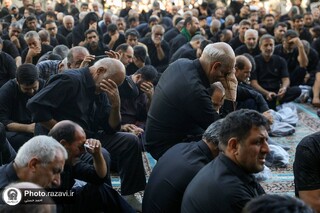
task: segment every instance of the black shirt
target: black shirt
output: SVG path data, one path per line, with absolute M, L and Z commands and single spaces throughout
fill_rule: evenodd
M 184 194 L 181 209 L 182 213 L 188 212 L 192 213 L 197 212 L 201 212 L 230 213 L 240 213 L 245 205 L 253 198 L 266 193 L 265 192 L 253 175 L 247 173 L 233 161 L 223 154 L 221 154 L 202 169 L 198 173 L 189 184 Z
M 11 123 L 15 122 L 25 124 L 31 124 L 32 122 L 31 113 L 26 107 L 27 102 L 31 97 L 23 93 L 22 93 L 16 80 L 17 79 L 13 79 L 4 84 L 0 89 L 0 122 L 1 122 L 6 126 Z M 45 81 L 41 79 L 39 79 L 39 89 L 38 91 L 42 89 L 45 85 Z
M 36 65 L 41 56 L 45 54 L 45 53 L 53 50 L 53 47 L 49 45 L 41 44 L 41 50 L 40 54 L 36 55 L 32 60 L 32 64 Z M 22 59 L 22 63 L 25 63 L 26 57 L 28 53 L 29 49 L 30 48 L 26 48 L 22 53 L 21 55 Z
M 293 166 L 295 189 L 296 197 L 299 191 L 303 191 L 320 190 L 320 166 L 319 168 L 320 160 L 320 132 L 318 132 L 307 136 L 301 140 L 296 149 L 295 158 Z
M 13 166 L 13 162 L 6 164 L 0 167 L 0 188 L 2 189 L 4 188 L 11 183 L 19 181 L 19 179 Z
M 88 67 L 74 70 L 68 70 L 62 73 L 55 75 L 49 79 L 47 86 L 28 101 L 27 107 L 32 113 L 34 122 L 40 122 L 47 121 L 51 119 L 54 119 L 58 121 L 65 120 L 71 120 L 79 124 L 85 131 L 88 138 L 93 137 L 98 130 L 103 130 L 109 133 L 115 131 L 109 126 L 108 121 L 109 114 L 111 107 L 105 93 L 101 93 L 95 96 L 95 89 L 96 91 L 95 83 L 90 72 Z
M 110 50 L 110 48 L 102 43 L 102 41 L 101 43 L 99 40 L 97 49 L 93 50 L 90 45 L 86 44 L 88 45 L 85 45 L 85 46 L 88 50 L 91 55 L 99 56 L 103 56 L 104 54 L 106 57 L 106 53 L 105 52 Z
M 210 86 L 210 84 L 204 71 L 198 59 L 193 61 L 186 59 L 180 59 L 170 65 L 162 75 L 156 87 L 148 114 L 146 129 L 146 146 L 147 151 L 156 152 L 160 156 L 168 149 L 174 145 L 181 142 L 185 139 L 188 141 L 188 136 L 193 135 L 201 135 L 208 126 L 214 121 L 219 119 L 219 115 L 214 111 L 210 96 L 207 90 Z
M 4 40 L 3 42 L 3 46 L 2 51 L 6 52 L 7 53 L 14 59 L 19 56 L 20 56 L 19 50 L 17 48 L 10 40 Z
M 240 41 L 239 36 L 235 36 L 237 37 L 232 38 L 230 42 L 229 41 L 229 45 L 233 48 L 231 49 L 235 50 L 239 47 L 244 44 L 244 43 Z
M 277 45 L 274 50 L 274 54 L 280 56 L 285 59 L 287 64 L 288 72 L 293 72 L 294 70 L 300 66 L 298 61 L 298 57 L 299 53 L 297 48 L 294 49 L 293 52 L 289 53 L 285 53 L 284 50 L 284 49 L 282 44 L 278 45 Z
M 183 45 L 172 55 L 170 59 L 170 63 L 171 63 L 179 59 L 179 58 L 183 58 L 180 56 L 185 52 L 191 50 L 193 50 L 193 48 L 190 43 L 189 41 L 188 43 L 187 43 Z
M 114 44 L 112 50 L 116 50 L 117 47 L 122 44 L 126 43 L 125 36 L 121 33 L 119 33 L 119 37 L 115 43 Z M 103 41 L 107 46 L 110 43 L 111 39 L 110 35 L 107 33 L 106 34 L 105 33 L 103 37 Z
M 254 58 L 256 63 L 256 70 L 252 71 L 251 74 L 251 80 L 257 80 L 260 86 L 265 89 L 269 91 L 278 92 L 279 88 L 282 83 L 282 78 L 286 77 L 290 77 L 287 69 L 287 65 L 285 60 L 279 56 L 273 54 L 269 62 L 266 62 L 261 54 Z
M 159 160 L 153 169 L 144 193 L 143 202 L 143 212 L 180 212 L 181 205 L 183 194 L 189 183 L 198 172 L 202 168 L 214 158 L 207 144 L 201 140 L 202 141 L 187 143 L 180 143 L 169 149 Z
M 16 77 L 16 69 L 17 69 L 15 60 L 8 54 L 4 52 L 0 52 L 0 87 L 6 83 L 8 81 Z
M 244 44 L 239 47 L 235 49 L 235 55 L 241 55 L 245 53 L 247 53 L 253 56 L 253 57 L 258 55 L 260 54 L 260 50 L 258 44 L 254 49 L 250 50 L 249 50 L 245 44 Z

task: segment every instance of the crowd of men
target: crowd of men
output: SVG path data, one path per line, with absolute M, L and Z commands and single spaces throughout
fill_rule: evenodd
M 320 107 L 320 6 L 313 4 L 305 11 L 300 4 L 300 0 L 292 0 L 292 6 L 289 12 L 283 15 L 268 13 L 255 0 L 247 3 L 241 0 L 231 1 L 230 5 L 203 3 L 198 6 L 179 7 L 171 4 L 170 9 L 163 9 L 157 0 L 150 3 L 151 9 L 140 13 L 132 8 L 133 0 L 126 0 L 118 14 L 101 10 L 98 3 L 87 4 L 63 0 L 45 7 L 38 1 L 23 0 L 20 8 L 9 0 L 3 0 L 0 17 L 0 166 L 0 188 L 8 187 L 18 181 L 31 183 L 46 189 L 71 190 L 76 194 L 72 203 L 57 203 L 56 207 L 49 206 L 48 212 L 210 212 L 262 212 L 259 205 L 265 205 L 273 212 L 275 207 L 267 204 L 278 202 L 279 212 L 313 212 L 304 202 L 320 213 L 320 186 L 319 153 L 320 136 L 317 132 L 302 140 L 297 149 L 294 167 L 296 194 L 302 200 L 286 197 L 268 196 L 252 174 L 263 171 L 266 157 L 270 150 L 268 144 L 268 132 L 272 119 L 269 112 L 280 104 L 293 101 L 309 102 L 315 107 Z M 147 184 L 142 155 L 145 150 L 157 161 Z M 120 195 L 112 186 L 110 171 L 118 172 L 121 180 Z M 2 204 L 0 210 L 15 212 L 15 208 Z M 291 207 L 279 205 L 280 201 Z

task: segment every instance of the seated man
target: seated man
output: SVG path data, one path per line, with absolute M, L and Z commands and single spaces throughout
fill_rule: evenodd
M 100 39 L 97 30 L 93 29 L 88 29 L 85 33 L 85 43 L 84 47 L 86 47 L 92 56 L 93 55 L 97 56 L 102 55 L 106 55 L 106 52 L 110 50 L 109 47 L 104 44 Z
M 189 184 L 184 194 L 181 207 L 181 212 L 209 212 L 226 213 L 236 212 L 240 213 L 248 201 L 265 193 L 263 189 L 252 174 L 262 171 L 264 167 L 266 156 L 269 152 L 268 140 L 268 121 L 259 113 L 253 110 L 241 109 L 227 115 L 222 122 L 219 137 L 219 149 L 223 151 L 212 161 L 200 170 Z
M 147 116 L 147 113 L 149 109 L 154 91 L 154 83 L 157 77 L 158 73 L 156 69 L 152 65 L 147 65 L 137 70 L 134 74 L 130 76 L 126 76 L 124 83 L 119 87 L 119 91 L 121 100 L 121 108 L 120 108 L 122 120 L 121 121 L 121 130 L 126 132 L 130 132 L 140 136 L 143 133 Z
M 218 136 L 220 131 L 222 119 L 211 124 L 204 133 L 201 140 L 197 142 L 183 143 L 178 144 L 169 149 L 158 161 L 152 172 L 145 190 L 143 201 L 143 212 L 180 212 L 181 205 L 183 194 L 187 186 L 192 179 L 198 172 L 202 168 L 219 154 L 218 143 L 219 143 Z
M 34 121 L 41 122 L 42 126 L 49 130 L 58 122 L 62 120 L 71 120 L 77 123 L 85 130 L 87 137 L 99 139 L 104 147 L 109 151 L 121 178 L 121 192 L 137 209 L 141 209 L 141 205 L 133 194 L 144 189 L 145 185 L 145 176 L 141 152 L 142 148 L 139 143 L 139 140 L 134 134 L 119 132 L 121 124 L 120 101 L 118 86 L 125 80 L 125 66 L 118 60 L 110 58 L 104 58 L 94 63 L 92 66 L 79 69 L 74 69 L 63 72 L 51 78 L 44 89 L 28 101 L 27 107 L 32 113 Z
M 224 82 L 229 85 L 233 84 L 235 79 L 233 71 L 235 63 L 235 57 L 232 48 L 226 43 L 219 42 L 219 43 L 210 44 L 206 46 L 200 58 L 195 60 L 182 59 L 171 63 L 162 75 L 156 87 L 148 114 L 146 125 L 146 149 L 155 159 L 159 159 L 168 149 L 178 143 L 190 141 L 194 141 L 195 137 L 201 137 L 205 129 L 213 122 L 221 118 L 213 108 L 212 102 L 207 90 L 211 84 L 217 81 L 225 80 Z M 235 101 L 236 88 L 229 86 L 226 90 L 226 99 L 230 101 Z M 230 77 L 227 81 L 225 76 Z
M 53 49 L 53 47 L 48 45 L 42 44 L 41 43 L 40 37 L 38 33 L 35 31 L 30 31 L 25 34 L 24 38 L 28 46 L 21 54 L 22 59 L 22 63 L 31 63 L 35 65 L 36 65 L 40 57 L 46 53 L 46 52 L 54 50 Z
M 318 166 L 320 162 L 319 156 L 320 148 L 320 131 L 315 133 L 307 136 L 301 140 L 296 149 L 295 158 L 293 166 L 294 177 L 295 189 L 295 195 L 301 199 L 306 203 L 312 207 L 316 212 L 320 212 L 320 172 Z
M 245 53 L 249 53 L 250 55 L 255 56 L 260 54 L 260 51 L 258 43 L 258 37 L 259 39 L 258 31 L 254 29 L 247 29 L 249 30 L 245 31 L 244 38 L 244 44 L 235 49 L 235 54 L 237 55 L 241 55 Z
M 287 68 L 287 64 L 285 60 L 281 57 L 273 54 L 274 48 L 274 38 L 270 35 L 266 34 L 261 37 L 259 41 L 259 45 L 261 52 L 261 54 L 255 57 L 256 66 L 256 70 L 251 73 L 251 85 L 264 96 L 268 103 L 270 109 L 275 109 L 277 102 L 282 103 L 289 102 L 294 100 L 300 96 L 301 90 L 298 86 L 290 87 L 290 83 L 289 74 Z
M 3 41 L 0 37 L 0 65 L 1 63 L 0 70 L 0 87 L 5 84 L 5 83 L 11 79 L 15 78 L 16 71 L 17 67 L 15 61 L 10 55 L 3 51 L 2 52 L 3 45 Z
M 12 147 L 17 151 L 23 144 L 34 136 L 35 124 L 32 120 L 31 113 L 26 107 L 27 101 L 32 97 L 40 90 L 44 87 L 45 81 L 39 78 L 39 72 L 37 68 L 32 64 L 22 64 L 17 70 L 17 78 L 9 81 L 4 85 L 0 89 L 0 122 L 6 127 L 7 131 L 6 135 Z
M 0 177 L 0 188 L 3 188 L 11 183 L 19 181 L 25 181 L 34 183 L 39 185 L 45 188 L 52 188 L 60 186 L 61 180 L 60 174 L 62 173 L 65 161 L 68 157 L 67 152 L 63 146 L 51 137 L 45 136 L 36 136 L 31 139 L 24 144 L 19 150 L 15 158 L 11 163 L 4 165 L 0 167 L 0 173 L 2 174 Z
M 63 145 L 69 154 L 68 158 L 64 167 L 64 171 L 61 175 L 61 184 L 60 189 L 63 191 L 68 190 L 72 190 L 76 196 L 76 202 L 70 206 L 68 206 L 72 212 L 88 212 L 92 211 L 97 212 L 97 211 L 112 212 L 135 212 L 123 199 L 118 193 L 105 183 L 107 176 L 107 165 L 102 152 L 103 149 L 99 140 L 91 139 L 87 139 L 84 130 L 77 124 L 71 121 L 64 120 L 58 123 L 49 131 L 49 136 L 51 136 Z M 73 187 L 76 179 L 87 182 L 86 185 L 79 187 Z M 93 159 L 93 163 L 88 163 L 87 158 Z

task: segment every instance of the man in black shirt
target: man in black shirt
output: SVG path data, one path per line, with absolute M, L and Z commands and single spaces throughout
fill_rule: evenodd
M 106 55 L 106 51 L 107 51 L 111 50 L 101 41 L 100 40 L 98 32 L 94 29 L 90 29 L 85 32 L 85 46 L 88 50 L 91 55 L 99 56 L 104 55 Z
M 281 103 L 289 102 L 295 100 L 300 94 L 302 90 L 298 87 L 289 87 L 290 83 L 289 75 L 286 62 L 282 57 L 273 54 L 274 48 L 274 39 L 271 35 L 267 34 L 261 37 L 259 43 L 261 54 L 255 57 L 256 66 L 256 70 L 251 73 L 251 85 L 264 96 L 268 103 L 270 109 L 275 109 L 277 100 Z
M 87 137 L 99 139 L 104 147 L 111 153 L 111 157 L 116 163 L 116 168 L 119 172 L 121 180 L 121 192 L 127 200 L 133 198 L 135 193 L 144 189 L 145 185 L 145 178 L 140 146 L 138 138 L 134 134 L 117 132 L 120 128 L 121 121 L 120 108 L 120 99 L 118 90 L 118 86 L 122 83 L 125 77 L 125 68 L 119 60 L 109 58 L 105 58 L 95 62 L 92 66 L 79 69 L 71 70 L 66 71 L 52 77 L 45 88 L 39 93 L 29 100 L 27 106 L 32 113 L 34 121 L 40 122 L 46 129 L 50 130 L 58 121 L 65 120 L 71 120 L 77 123 L 85 130 Z M 137 207 L 139 209 L 137 200 L 135 200 Z
M 22 57 L 22 63 L 31 63 L 35 65 L 36 65 L 40 57 L 46 53 L 46 52 L 54 50 L 53 49 L 53 47 L 45 44 L 41 44 L 41 42 L 39 34 L 35 31 L 29 31 L 29 32 L 25 34 L 24 38 L 28 46 L 22 53 L 21 55 Z
M 296 196 L 304 201 L 318 212 L 320 211 L 320 173 L 319 166 L 320 160 L 319 156 L 320 150 L 320 131 L 315 133 L 307 136 L 301 140 L 296 149 L 295 160 L 293 166 L 294 175 L 295 191 Z
M 146 150 L 150 152 L 155 159 L 159 159 L 169 148 L 178 143 L 185 141 L 194 141 L 195 136 L 201 136 L 205 129 L 213 122 L 220 118 L 213 108 L 211 100 L 207 90 L 211 83 L 220 80 L 224 76 L 231 76 L 235 79 L 233 71 L 235 62 L 234 52 L 228 44 L 222 43 L 208 44 L 199 59 L 193 61 L 185 59 L 181 59 L 171 64 L 162 75 L 157 85 L 148 114 L 146 126 Z M 237 88 L 226 87 L 226 99 L 235 101 L 235 95 L 233 95 Z
M 17 151 L 28 140 L 33 137 L 35 128 L 35 124 L 32 120 L 30 111 L 26 107 L 27 101 L 33 96 L 41 89 L 45 86 L 45 81 L 39 78 L 38 69 L 32 64 L 22 64 L 17 70 L 17 78 L 9 81 L 0 88 L 0 122 L 3 123 L 7 130 L 6 134 L 9 141 L 13 148 Z
M 245 53 L 247 53 L 253 56 L 253 57 L 261 53 L 260 52 L 260 51 L 258 43 L 258 37 L 259 39 L 258 31 L 254 29 L 249 29 L 245 32 L 244 39 L 244 44 L 239 47 L 236 49 L 235 50 L 235 54 L 237 55 L 241 55 Z
M 268 122 L 266 118 L 259 113 L 253 110 L 242 109 L 228 114 L 222 122 L 219 138 L 219 149 L 223 151 L 212 161 L 201 170 L 198 173 L 189 184 L 184 194 L 181 207 L 181 212 L 209 212 L 226 213 L 241 213 L 243 208 L 248 201 L 265 193 L 263 189 L 252 174 L 260 172 L 264 169 L 265 159 L 270 150 L 268 144 Z
M 143 212 L 180 212 L 181 205 L 183 194 L 187 186 L 200 169 L 202 168 L 219 154 L 218 144 L 219 142 L 218 137 L 221 126 L 221 120 L 219 120 L 209 126 L 203 135 L 202 140 L 197 142 L 183 143 L 178 144 L 169 149 L 158 161 L 152 172 L 145 190 L 143 201 Z

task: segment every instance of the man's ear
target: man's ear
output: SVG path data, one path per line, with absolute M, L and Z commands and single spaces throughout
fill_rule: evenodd
M 69 143 L 64 139 L 63 139 L 59 141 L 60 144 L 65 147 L 69 145 Z
M 107 70 L 107 68 L 101 67 L 99 67 L 96 72 L 98 76 L 99 75 L 105 73 Z
M 28 169 L 32 171 L 33 173 L 35 171 L 37 166 L 40 162 L 39 159 L 34 157 L 34 158 L 31 159 L 28 164 Z
M 238 139 L 233 137 L 229 139 L 227 147 L 230 153 L 234 154 L 235 155 L 239 154 L 238 153 L 238 151 L 239 141 L 237 140 Z

